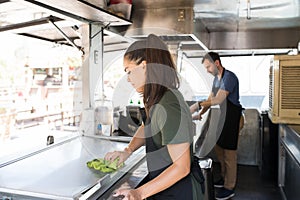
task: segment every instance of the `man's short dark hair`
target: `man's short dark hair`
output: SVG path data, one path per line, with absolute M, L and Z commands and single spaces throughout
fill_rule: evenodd
M 206 54 L 205 55 L 202 60 L 202 65 L 205 59 L 207 59 L 211 62 L 213 63 L 214 62 L 217 60 L 219 60 L 220 64 L 221 62 L 221 60 L 219 54 L 215 52 L 209 52 Z

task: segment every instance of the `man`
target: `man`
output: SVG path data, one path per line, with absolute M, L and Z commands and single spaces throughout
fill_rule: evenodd
M 217 129 L 221 132 L 214 150 L 221 165 L 221 173 L 222 179 L 215 183 L 215 187 L 219 188 L 216 194 L 216 199 L 229 199 L 235 195 L 234 190 L 236 184 L 237 168 L 237 149 L 239 126 L 242 110 L 239 100 L 239 82 L 237 76 L 232 72 L 223 67 L 220 58 L 218 54 L 214 52 L 208 52 L 203 58 L 202 62 L 208 73 L 212 74 L 216 78 L 214 78 L 212 90 L 207 100 L 198 103 L 199 107 L 201 106 L 202 110 L 200 111 L 198 119 L 202 120 L 202 116 L 212 105 L 220 105 L 221 114 Z

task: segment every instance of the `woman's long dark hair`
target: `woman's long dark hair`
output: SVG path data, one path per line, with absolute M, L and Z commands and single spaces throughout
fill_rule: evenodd
M 165 43 L 157 36 L 151 33 L 146 40 L 138 41 L 134 42 L 127 50 L 124 57 L 131 61 L 134 61 L 138 66 L 144 59 L 147 63 L 146 70 L 146 83 L 144 86 L 143 99 L 146 111 L 147 115 L 151 107 L 159 102 L 165 93 L 169 89 L 178 89 L 180 84 L 178 76 L 176 70 L 176 66 L 174 63 L 172 56 Z

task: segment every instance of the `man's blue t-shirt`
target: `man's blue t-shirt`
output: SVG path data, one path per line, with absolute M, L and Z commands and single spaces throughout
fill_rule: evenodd
M 213 87 L 218 87 L 221 89 L 229 92 L 227 99 L 232 103 L 237 106 L 241 106 L 239 100 L 239 82 L 237 76 L 232 72 L 228 70 L 224 69 L 223 76 L 221 80 L 222 81 L 219 81 L 217 76 L 216 75 L 213 83 Z

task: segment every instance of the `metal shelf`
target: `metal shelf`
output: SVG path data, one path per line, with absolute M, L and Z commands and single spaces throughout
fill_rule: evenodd
M 80 38 L 76 29 L 82 24 L 87 23 L 85 24 L 98 23 L 106 27 L 130 25 L 132 22 L 126 19 L 113 14 L 102 8 L 101 8 L 82 0 L 71 0 L 67 1 L 55 0 L 9 0 L 0 2 L 1 7 L 6 8 L 6 11 L 0 21 L 3 25 L 0 22 L 0 32 L 10 32 L 34 38 L 52 42 L 76 46 L 73 41 Z M 40 19 L 35 17 L 41 15 Z
M 132 22 L 126 19 L 113 14 L 109 12 L 102 8 L 98 7 L 83 0 L 71 0 L 67 1 L 55 0 L 36 0 L 38 1 L 30 0 L 25 0 L 25 1 L 56 12 L 84 22 L 86 21 L 93 22 L 100 22 L 107 25 L 113 26 L 130 25 Z

